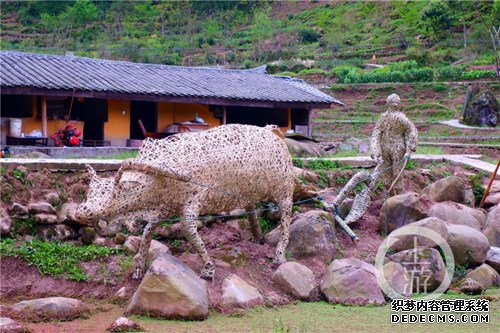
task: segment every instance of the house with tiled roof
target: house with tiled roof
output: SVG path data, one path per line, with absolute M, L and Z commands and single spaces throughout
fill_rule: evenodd
M 21 132 L 25 135 L 36 132 L 47 138 L 64 125 L 67 120 L 74 120 L 83 134 L 84 143 L 108 142 L 112 145 L 125 145 L 144 138 L 144 131 L 152 133 L 172 133 L 209 128 L 223 124 L 238 123 L 258 125 L 276 124 L 284 131 L 293 130 L 307 135 L 311 135 L 311 110 L 331 107 L 342 102 L 299 79 L 267 75 L 264 68 L 244 70 L 172 66 L 87 58 L 73 56 L 47 55 L 8 51 L 1 51 L 0 60 L 1 118 L 22 118 Z M 139 120 L 144 124 L 142 129 Z

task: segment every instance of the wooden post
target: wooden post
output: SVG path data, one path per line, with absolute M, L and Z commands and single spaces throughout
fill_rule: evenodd
M 288 129 L 292 129 L 292 123 L 291 108 L 288 108 L 287 116 L 288 118 Z
M 307 109 L 308 128 L 308 135 L 311 139 L 312 137 L 312 111 L 309 107 L 309 109 Z
M 227 122 L 227 113 L 226 106 L 223 106 L 222 124 L 225 125 Z
M 41 106 L 42 134 L 43 137 L 47 137 L 48 136 L 47 117 L 47 105 L 46 96 L 42 96 L 41 102 Z

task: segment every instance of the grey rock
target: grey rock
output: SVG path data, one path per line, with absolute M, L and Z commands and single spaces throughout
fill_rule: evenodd
M 6 317 L 0 317 L 0 332 L 5 333 L 30 333 L 33 331 L 20 323 L 10 318 Z
M 34 221 L 39 224 L 55 224 L 59 223 L 59 220 L 57 216 L 53 214 L 50 214 L 40 213 L 34 215 Z
M 2 208 L 0 208 L 0 235 L 4 236 L 10 234 L 11 229 L 12 225 L 12 221 L 10 217 L 6 211 Z
M 320 285 L 321 291 L 329 302 L 333 303 L 350 304 L 384 304 L 385 300 L 377 280 L 376 273 L 376 268 L 372 265 L 355 258 L 348 258 L 346 259 L 336 259 L 328 266 L 328 270 L 323 279 Z
M 454 176 L 450 176 L 439 180 L 424 188 L 422 192 L 422 196 L 426 197 L 431 200 L 437 202 L 448 201 L 452 201 L 463 204 L 465 203 L 465 185 L 463 181 L 458 177 Z
M 235 274 L 232 274 L 224 279 L 222 283 L 222 288 L 223 292 L 222 299 L 222 304 L 227 307 L 235 307 L 246 308 L 258 305 L 262 305 L 264 301 L 261 295 L 258 290 L 254 287 L 245 282 L 245 281 Z
M 490 266 L 500 273 L 500 248 L 491 246 L 489 251 L 487 253 L 486 260 L 485 262 Z
M 429 212 L 429 216 L 437 217 L 442 220 L 451 224 L 464 225 L 475 229 L 480 231 L 486 220 L 486 214 L 481 210 L 472 208 L 455 202 L 448 201 L 444 202 L 437 203 L 430 208 Z
M 50 192 L 45 195 L 45 200 L 49 203 L 54 206 L 60 203 L 60 197 L 58 193 L 54 192 Z
M 273 281 L 280 289 L 293 296 L 301 300 L 308 301 L 317 299 L 319 289 L 313 272 L 308 267 L 296 262 L 287 262 L 282 264 L 281 264 L 272 276 Z
M 432 240 L 424 236 L 419 236 L 411 234 L 399 236 L 396 237 L 391 234 L 388 236 L 391 237 L 390 242 L 393 238 L 396 242 L 390 246 L 396 252 L 398 252 L 409 249 L 414 247 L 416 241 L 418 246 L 434 247 L 442 244 L 441 243 L 437 244 Z M 412 227 L 418 227 L 427 228 L 433 231 L 439 235 L 443 238 L 443 242 L 446 242 L 448 235 L 448 231 L 447 226 L 445 222 L 437 218 L 433 217 L 429 217 L 419 221 L 408 224 L 401 228 Z
M 96 238 L 97 233 L 96 233 L 95 229 L 89 226 L 86 226 L 79 229 L 78 234 L 81 239 L 82 242 L 87 245 L 92 244 Z
M 418 194 L 414 192 L 403 193 L 389 198 L 381 208 L 379 220 L 379 230 L 389 233 L 400 227 L 423 219 L 429 216 L 428 212 L 430 204 L 428 201 L 422 200 Z
M 196 320 L 205 319 L 208 315 L 208 299 L 206 283 L 202 280 L 189 268 L 178 259 L 168 254 L 160 254 L 152 263 L 137 290 L 134 294 L 130 303 L 127 309 L 127 314 L 140 314 L 161 317 L 167 319 L 177 319 Z
M 26 216 L 29 214 L 28 209 L 27 207 L 18 203 L 13 203 L 13 204 L 10 209 L 10 213 L 15 216 Z
M 406 297 L 411 297 L 413 293 L 410 287 L 409 281 L 409 277 L 403 266 L 399 263 L 388 261 L 383 267 L 383 273 L 386 281 L 389 287 L 397 293 Z
M 70 227 L 64 224 L 58 224 L 54 225 L 42 226 L 37 229 L 37 233 L 40 238 L 46 241 L 61 241 L 68 240 L 76 238 L 76 234 L 74 230 Z
M 288 250 L 294 258 L 300 258 L 316 256 L 321 258 L 325 261 L 329 261 L 337 255 L 337 250 L 334 244 L 337 240 L 334 230 L 327 217 L 327 212 L 320 210 L 312 210 L 305 213 L 300 214 L 294 217 L 290 229 L 290 236 Z M 276 228 L 266 236 L 266 242 L 274 246 L 278 242 L 280 235 L 280 228 Z
M 41 202 L 32 203 L 28 205 L 28 210 L 30 213 L 37 214 L 54 214 L 56 213 L 56 209 L 49 203 L 48 202 L 40 201 Z
M 81 224 L 81 221 L 78 221 L 75 216 L 76 211 L 78 206 L 79 205 L 71 201 L 69 201 L 64 204 L 61 208 L 59 213 L 59 217 L 61 221 L 66 222 L 78 223 Z M 91 225 L 89 224 L 84 224 L 87 225 Z
M 312 141 L 306 140 L 294 140 L 289 138 L 285 138 L 284 140 L 291 154 L 298 157 L 318 157 L 323 156 L 325 152 L 323 148 L 319 144 Z
M 500 276 L 498 272 L 487 264 L 483 264 L 468 273 L 466 277 L 474 280 L 479 283 L 483 290 L 485 290 L 493 286 L 498 286 L 500 283 Z
M 454 255 L 455 264 L 468 267 L 473 267 L 482 264 L 486 259 L 486 255 L 490 248 L 487 238 L 480 232 L 472 228 L 462 225 L 458 225 L 448 224 L 448 243 Z
M 122 225 L 119 221 L 110 221 L 108 222 L 103 220 L 99 220 L 95 227 L 96 230 L 99 235 L 105 237 L 115 237 L 117 233 L 121 231 Z
M 16 311 L 23 311 L 50 318 L 50 319 L 69 320 L 82 315 L 88 313 L 89 309 L 82 301 L 76 299 L 64 297 L 50 297 L 46 298 L 43 298 L 19 302 L 12 307 Z
M 405 250 L 389 256 L 389 259 L 400 264 L 405 268 L 407 272 L 412 272 L 413 282 L 413 292 L 423 292 L 425 293 L 433 291 L 437 289 L 443 281 L 446 276 L 446 266 L 440 254 L 436 249 L 424 247 L 416 247 L 416 248 Z
M 120 317 L 107 328 L 107 331 L 112 332 L 141 332 L 145 330 L 140 326 L 140 325 L 129 319 L 125 317 Z
M 488 240 L 491 246 L 500 247 L 500 205 L 490 210 L 487 216 L 486 222 L 482 230 L 482 232 Z

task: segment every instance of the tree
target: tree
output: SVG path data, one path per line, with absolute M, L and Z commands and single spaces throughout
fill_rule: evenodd
M 422 15 L 422 20 L 427 23 L 427 28 L 432 30 L 436 37 L 440 37 L 446 31 L 452 27 L 456 21 L 456 17 L 454 16 L 452 11 L 446 2 L 440 0 L 438 1 L 432 1 L 429 5 L 424 11 Z

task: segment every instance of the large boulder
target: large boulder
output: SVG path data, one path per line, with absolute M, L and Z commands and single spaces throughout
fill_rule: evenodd
M 404 225 L 418 221 L 428 217 L 429 202 L 420 199 L 422 198 L 417 193 L 413 192 L 403 193 L 389 198 L 384 204 L 381 209 L 379 218 L 380 230 L 389 233 L 400 227 L 404 226 Z
M 436 290 L 444 280 L 446 276 L 446 266 L 439 252 L 435 248 L 417 247 L 396 253 L 390 256 L 389 259 L 397 263 L 400 263 L 407 271 L 412 273 L 413 281 L 411 281 L 413 286 L 413 292 L 430 292 Z
M 222 283 L 222 288 L 223 292 L 222 299 L 222 304 L 226 307 L 235 308 L 233 307 L 246 308 L 258 305 L 262 305 L 264 302 L 263 298 L 258 290 L 254 287 L 245 282 L 245 281 L 235 274 L 232 274 L 224 279 Z
M 485 235 L 489 242 L 491 246 L 500 247 L 500 206 L 497 206 L 488 213 L 486 221 L 482 230 L 483 234 Z
M 333 303 L 350 304 L 384 304 L 385 300 L 377 280 L 377 276 L 376 268 L 372 265 L 355 258 L 349 258 L 345 259 L 335 259 L 328 267 L 328 269 L 320 285 L 321 291 L 329 302 Z
M 399 252 L 405 250 L 413 248 L 416 242 L 419 246 L 433 247 L 441 245 L 441 243 L 437 243 L 427 237 L 414 235 L 412 234 L 398 236 L 394 236 L 390 233 L 389 237 L 397 239 L 395 243 L 390 246 L 395 252 Z M 402 228 L 411 227 L 418 227 L 427 228 L 437 233 L 443 238 L 443 242 L 446 242 L 448 235 L 448 230 L 445 222 L 437 218 L 433 217 L 429 217 L 419 221 L 408 224 Z
M 70 227 L 64 224 L 58 224 L 52 225 L 42 226 L 37 229 L 37 233 L 40 238 L 46 241 L 61 241 L 73 239 L 76 237 L 76 232 Z
M 487 264 L 482 264 L 467 274 L 467 278 L 472 279 L 479 283 L 483 290 L 487 289 L 493 286 L 498 286 L 500 283 L 500 276 L 498 272 Z
M 483 93 L 472 96 L 466 103 L 465 110 L 462 121 L 464 123 L 471 126 L 486 126 L 495 127 L 500 119 L 500 105 L 495 96 L 492 92 L 488 90 Z
M 12 307 L 14 311 L 26 313 L 45 318 L 63 320 L 71 320 L 75 318 L 88 313 L 89 311 L 88 307 L 81 301 L 76 299 L 64 297 L 49 297 L 47 298 L 43 298 L 24 301 L 17 303 Z
M 465 204 L 465 185 L 463 181 L 458 177 L 454 176 L 450 176 L 439 180 L 428 186 L 424 188 L 421 195 L 435 202 L 449 201 L 453 201 L 458 203 Z
M 308 267 L 296 262 L 288 262 L 281 264 L 272 276 L 273 281 L 280 289 L 293 296 L 301 300 L 308 301 L 315 300 L 318 296 L 318 286 L 313 272 Z
M 48 202 L 40 201 L 41 202 L 32 203 L 28 205 L 28 211 L 33 214 L 54 214 L 56 213 L 56 209 L 49 203 Z
M 327 217 L 327 212 L 320 210 L 313 210 L 297 215 L 293 220 L 290 229 L 290 238 L 288 248 L 287 248 L 294 258 L 300 258 L 316 256 L 321 258 L 325 261 L 331 261 L 337 254 L 337 250 L 334 244 L 337 240 L 334 230 Z M 266 236 L 266 242 L 274 246 L 277 244 L 280 236 L 280 228 L 278 227 Z
M 486 258 L 486 263 L 500 273 L 500 248 L 491 246 L 488 252 Z
M 134 294 L 126 312 L 129 314 L 139 314 L 160 317 L 167 319 L 202 320 L 208 316 L 208 299 L 206 283 L 198 277 L 199 276 L 178 259 L 166 253 L 163 253 L 158 256 L 153 261 L 137 290 Z
M 4 317 L 0 317 L 0 332 L 5 333 L 30 333 L 33 331 L 20 323 L 10 318 Z
M 409 278 L 402 264 L 391 261 L 388 261 L 383 267 L 383 273 L 389 287 L 399 294 L 407 297 L 411 297 L 413 293 L 410 286 L 409 282 Z
M 307 140 L 296 140 L 288 138 L 283 139 L 287 145 L 288 149 L 293 156 L 300 157 L 319 157 L 325 155 L 325 150 L 317 143 L 313 141 Z
M 490 247 L 488 240 L 481 232 L 467 226 L 461 225 L 448 224 L 448 243 L 453 253 L 455 262 L 456 265 L 465 266 L 467 267 L 481 265 L 486 259 L 486 255 Z
M 147 260 L 150 261 L 152 260 L 162 253 L 172 254 L 171 253 L 171 252 L 167 245 L 164 244 L 156 240 L 152 240 L 148 251 Z M 134 262 L 137 263 L 139 259 L 139 253 L 137 253 L 134 257 Z
M 472 208 L 464 205 L 449 201 L 445 202 L 441 202 L 437 203 L 430 208 L 429 212 L 429 216 L 436 217 L 444 221 L 452 224 L 463 225 L 473 228 L 480 231 L 485 222 L 486 218 L 486 214 L 481 210 Z
M 5 209 L 1 208 L 0 209 L 0 235 L 3 236 L 7 235 L 10 233 L 12 225 L 12 221 Z

